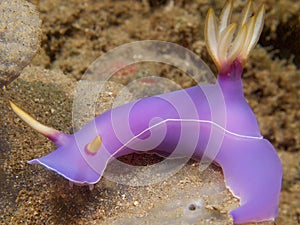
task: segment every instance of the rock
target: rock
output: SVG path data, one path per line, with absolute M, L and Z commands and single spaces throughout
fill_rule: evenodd
M 26 1 L 20 0 L 2 0 L 0 3 L 0 8 L 1 12 L 0 17 L 0 86 L 6 85 L 16 78 L 24 67 L 29 64 L 39 48 L 39 44 L 41 35 L 41 21 L 38 13 L 34 5 Z

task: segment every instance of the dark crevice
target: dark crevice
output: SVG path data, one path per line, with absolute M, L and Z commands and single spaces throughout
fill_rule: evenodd
M 168 2 L 168 0 L 148 0 L 150 7 L 157 7 L 166 5 Z
M 292 15 L 290 19 L 285 22 L 281 21 L 277 26 L 275 35 L 270 33 L 272 32 L 270 26 L 264 29 L 259 42 L 262 46 L 269 47 L 270 45 L 273 49 L 277 49 L 280 51 L 274 52 L 274 57 L 278 57 L 282 59 L 290 60 L 292 58 L 295 65 L 300 69 L 300 23 L 298 15 Z

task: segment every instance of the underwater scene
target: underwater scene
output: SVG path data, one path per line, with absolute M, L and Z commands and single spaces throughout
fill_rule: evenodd
M 300 224 L 300 1 L 288 0 L 245 1 L 241 0 L 67 0 L 0 0 L 0 7 L 0 187 L 0 224 L 48 224 L 167 225 L 228 225 L 232 224 L 289 225 Z

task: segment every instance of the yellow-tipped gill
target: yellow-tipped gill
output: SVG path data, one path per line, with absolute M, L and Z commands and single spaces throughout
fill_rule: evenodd
M 250 0 L 247 3 L 241 14 L 241 17 L 238 23 L 234 23 L 230 24 L 230 20 L 233 7 L 232 1 L 228 0 L 225 5 L 218 21 L 212 8 L 210 9 L 207 15 L 205 25 L 205 39 L 208 51 L 216 65 L 218 69 L 221 73 L 227 70 L 228 66 L 232 65 L 234 61 L 238 59 L 241 63 L 245 63 L 250 52 L 254 47 L 258 41 L 263 27 L 264 15 L 264 4 L 260 7 L 256 15 L 251 16 L 253 12 L 252 9 L 252 1 Z

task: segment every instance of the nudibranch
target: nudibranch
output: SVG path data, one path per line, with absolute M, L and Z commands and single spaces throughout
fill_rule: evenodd
M 233 5 L 232 1 L 227 1 L 218 22 L 212 9 L 210 9 L 206 18 L 205 37 L 208 50 L 218 69 L 218 77 L 215 84 L 204 84 L 181 90 L 140 99 L 109 110 L 98 116 L 74 134 L 67 134 L 44 125 L 35 120 L 12 102 L 11 107 L 16 114 L 33 128 L 47 137 L 58 146 L 56 150 L 45 156 L 29 161 L 28 164 L 40 164 L 64 177 L 73 183 L 91 185 L 96 183 L 100 180 L 107 165 L 113 158 L 139 151 L 148 151 L 167 156 L 190 156 L 199 160 L 205 156 L 221 167 L 224 174 L 226 185 L 233 195 L 240 199 L 240 206 L 229 213 L 236 224 L 251 222 L 270 221 L 275 220 L 278 213 L 278 209 L 282 178 L 282 166 L 276 151 L 269 141 L 262 137 L 256 118 L 244 97 L 242 82 L 241 78 L 244 64 L 250 52 L 257 43 L 263 26 L 264 14 L 264 6 L 260 7 L 256 15 L 252 15 L 252 7 L 251 0 L 246 4 L 238 24 L 230 22 Z

